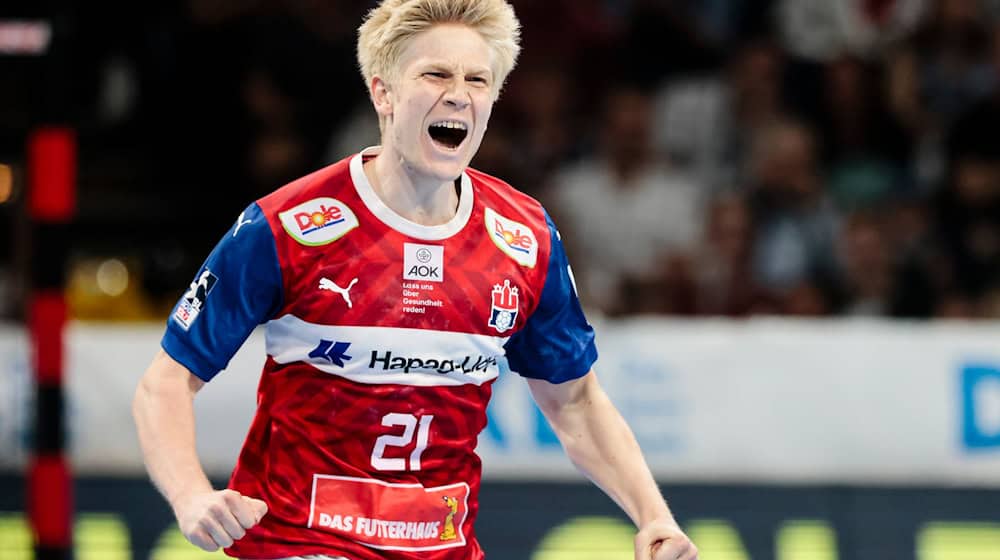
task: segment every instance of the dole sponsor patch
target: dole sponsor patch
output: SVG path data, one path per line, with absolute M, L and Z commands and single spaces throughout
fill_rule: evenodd
M 514 326 L 517 317 L 519 300 L 518 288 L 510 286 L 510 280 L 504 280 L 504 285 L 495 284 L 492 291 L 491 308 L 490 318 L 487 324 L 502 334 Z
M 443 262 L 443 255 L 444 247 L 439 245 L 428 245 L 404 243 L 404 256 L 403 279 L 408 280 L 443 282 L 444 271 Z
M 308 527 L 329 532 L 376 549 L 407 551 L 430 551 L 466 546 L 463 526 L 468 514 L 469 485 L 462 483 L 428 488 L 416 483 L 389 483 L 372 479 L 325 475 L 314 475 L 312 500 Z
M 310 200 L 278 214 L 284 230 L 299 243 L 309 246 L 319 246 L 327 244 L 338 239 L 359 225 L 357 218 L 353 212 L 343 203 L 327 196 Z
M 485 226 L 490 237 L 501 251 L 505 253 L 521 265 L 531 268 L 535 266 L 537 260 L 538 246 L 534 232 L 524 224 L 502 217 L 490 208 L 486 208 L 484 214 Z

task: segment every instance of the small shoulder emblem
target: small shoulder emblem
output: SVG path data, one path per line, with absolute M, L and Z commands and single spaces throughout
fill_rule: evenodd
M 323 197 L 310 200 L 278 214 L 279 218 L 286 232 L 299 243 L 309 246 L 319 246 L 327 244 L 338 239 L 359 225 L 356 215 L 343 203 L 335 199 L 327 197 Z
M 502 217 L 490 208 L 486 208 L 484 214 L 485 226 L 488 234 L 498 248 L 522 266 L 533 268 L 536 264 L 538 252 L 538 245 L 534 232 L 524 224 Z

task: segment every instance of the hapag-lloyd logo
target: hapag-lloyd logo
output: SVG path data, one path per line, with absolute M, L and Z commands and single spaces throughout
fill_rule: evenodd
M 487 372 L 491 368 L 497 367 L 497 356 L 466 356 L 454 359 L 421 358 L 395 355 L 390 351 L 380 352 L 374 349 L 371 353 L 369 369 L 380 369 L 384 371 L 400 371 L 404 373 L 419 372 L 429 372 L 441 374 L 447 374 L 455 372 L 467 375 L 471 375 L 481 372 Z

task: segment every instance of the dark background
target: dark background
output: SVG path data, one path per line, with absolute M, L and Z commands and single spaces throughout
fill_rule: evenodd
M 514 0 L 523 28 L 523 55 L 509 80 L 474 165 L 541 199 L 562 227 L 586 307 L 605 314 L 870 316 L 981 319 L 1000 316 L 1000 145 L 994 139 L 1000 117 L 998 90 L 997 3 L 989 0 L 863 0 L 845 7 L 860 24 L 844 24 L 822 10 L 813 14 L 792 0 Z M 221 234 L 249 202 L 297 177 L 379 141 L 354 56 L 355 28 L 372 2 L 337 0 L 201 0 L 137 3 L 13 0 L 0 7 L 0 20 L 40 18 L 53 24 L 54 41 L 47 55 L 0 54 L 0 161 L 13 165 L 18 180 L 14 198 L 0 210 L 0 317 L 19 318 L 30 258 L 23 223 L 24 147 L 28 132 L 45 123 L 68 124 L 79 138 L 79 212 L 66 238 L 71 248 L 69 296 L 75 317 L 113 320 L 162 319 Z M 694 232 L 677 233 L 677 219 L 631 223 L 591 209 L 570 171 L 606 170 L 602 186 L 624 198 L 659 190 L 692 207 L 681 218 Z M 124 262 L 132 279 L 128 293 L 108 295 L 87 288 L 94 269 L 109 258 Z M 632 267 L 599 262 L 640 250 L 651 256 Z

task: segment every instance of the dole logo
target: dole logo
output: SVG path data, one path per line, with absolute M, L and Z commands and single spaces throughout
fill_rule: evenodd
M 533 231 L 525 225 L 501 216 L 490 208 L 486 208 L 484 215 L 486 228 L 491 238 L 499 249 L 523 266 L 532 268 L 536 265 L 538 251 L 537 240 Z
M 528 253 L 533 245 L 533 241 L 530 236 L 522 234 L 520 228 L 513 232 L 505 229 L 503 225 L 499 220 L 495 220 L 495 227 L 494 234 L 498 237 L 503 240 L 508 247 L 514 250 Z
M 492 302 L 490 318 L 488 324 L 499 332 L 502 333 L 513 327 L 517 316 L 519 299 L 518 288 L 510 285 L 510 279 L 505 279 L 503 285 L 495 284 L 492 291 Z
M 328 207 L 325 205 L 320 205 L 319 210 L 312 212 L 301 212 L 294 215 L 294 217 L 300 230 L 300 233 L 304 235 L 317 230 L 340 223 L 344 221 L 343 215 L 339 207 Z
M 310 246 L 321 246 L 336 240 L 358 226 L 358 220 L 354 213 L 343 203 L 335 199 L 327 197 L 322 197 L 307 201 L 280 213 L 279 217 L 283 227 L 288 234 L 299 243 Z

